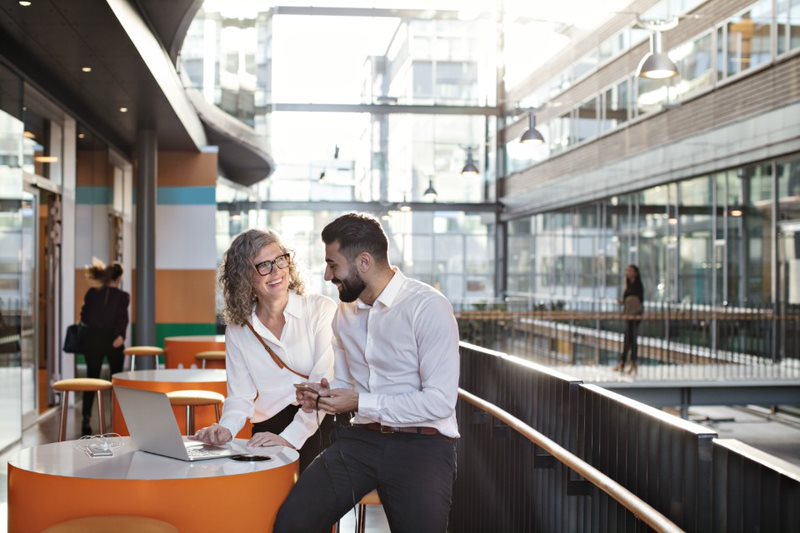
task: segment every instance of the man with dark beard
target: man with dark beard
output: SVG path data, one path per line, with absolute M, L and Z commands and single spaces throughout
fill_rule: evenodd
M 337 286 L 341 302 L 333 322 L 335 361 L 333 382 L 307 383 L 298 388 L 297 398 L 305 410 L 319 409 L 332 414 L 355 413 L 350 425 L 338 428 L 336 441 L 307 468 L 278 513 L 275 532 L 325 532 L 366 494 L 377 487 L 392 532 L 446 532 L 456 466 L 456 440 L 459 436 L 455 415 L 459 371 L 457 326 L 450 303 L 441 293 L 421 282 L 406 277 L 388 262 L 388 240 L 378 221 L 369 215 L 350 213 L 338 218 L 323 229 L 322 238 L 326 246 L 326 279 Z

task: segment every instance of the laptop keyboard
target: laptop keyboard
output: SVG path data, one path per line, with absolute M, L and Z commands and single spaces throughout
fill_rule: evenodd
M 190 457 L 201 457 L 216 456 L 225 451 L 224 449 L 217 448 L 193 447 L 191 448 L 187 448 L 187 452 Z

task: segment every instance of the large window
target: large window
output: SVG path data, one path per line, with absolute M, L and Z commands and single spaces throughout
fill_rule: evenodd
M 707 34 L 673 49 L 669 54 L 670 58 L 675 62 L 678 68 L 680 79 L 674 84 L 674 98 L 679 99 L 686 98 L 713 85 L 713 67 L 712 32 Z
M 780 258 L 778 287 L 786 293 L 784 300 L 800 305 L 800 269 L 800 162 L 795 159 L 776 164 L 777 180 L 773 175 L 773 162 L 745 166 L 604 199 L 590 204 L 536 215 L 509 223 L 509 290 L 515 295 L 532 299 L 599 300 L 618 299 L 625 265 L 632 263 L 639 265 L 648 302 L 761 307 L 773 303 L 773 279 L 776 267 L 773 263 L 773 190 L 776 183 L 780 202 L 778 252 Z
M 778 35 L 777 46 L 777 51 L 779 55 L 795 49 L 800 48 L 800 0 L 777 0 L 776 5 L 776 14 Z
M 800 0 L 778 0 L 775 17 L 773 17 L 772 0 L 759 0 L 744 11 L 689 41 L 681 44 L 667 52 L 678 68 L 679 76 L 671 80 L 650 80 L 629 75 L 549 121 L 548 150 L 539 150 L 526 157 L 512 147 L 508 155 L 510 172 L 519 171 L 582 142 L 588 141 L 607 131 L 611 131 L 633 118 L 662 110 L 666 105 L 688 99 L 713 87 L 715 83 L 771 62 L 771 41 L 773 20 L 777 19 L 779 54 L 800 46 Z M 600 44 L 598 57 L 593 52 L 577 61 L 574 65 L 539 86 L 521 102 L 524 106 L 542 107 L 551 99 L 574 83 L 576 70 L 586 74 L 594 69 L 584 69 L 587 59 L 613 57 L 613 53 L 626 43 L 631 45 L 638 44 L 644 34 L 631 30 L 618 33 Z M 693 9 L 703 2 L 696 0 L 665 0 L 654 5 L 642 18 L 664 18 Z
M 20 165 L 22 161 L 24 124 L 22 118 L 22 82 L 0 63 L 0 177 L 0 275 L 0 416 L 3 422 L 0 426 L 0 448 L 6 447 L 21 437 L 22 408 L 22 374 L 19 336 L 25 308 L 30 308 L 32 304 L 23 302 L 23 262 L 24 220 L 30 220 L 33 216 L 31 203 L 23 197 L 23 180 Z
M 726 37 L 726 48 L 725 59 L 726 68 L 725 75 L 731 76 L 769 62 L 771 57 L 770 37 L 771 33 L 772 11 L 772 0 L 761 0 L 744 13 L 731 19 L 725 27 Z
M 782 302 L 794 306 L 800 306 L 800 159 L 795 158 L 790 160 L 779 162 L 777 166 L 779 211 L 777 248 L 779 261 L 779 288 Z

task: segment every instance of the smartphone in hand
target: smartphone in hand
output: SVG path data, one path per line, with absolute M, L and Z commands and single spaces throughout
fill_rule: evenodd
M 319 389 L 318 391 L 319 384 L 313 383 L 306 382 L 300 383 L 293 384 L 297 392 L 312 393 L 310 394 L 319 395 Z

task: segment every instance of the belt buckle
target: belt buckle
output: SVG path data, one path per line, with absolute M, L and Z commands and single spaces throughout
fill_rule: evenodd
M 380 433 L 383 434 L 391 434 L 395 433 L 395 429 L 391 427 L 380 425 Z

